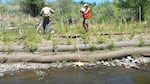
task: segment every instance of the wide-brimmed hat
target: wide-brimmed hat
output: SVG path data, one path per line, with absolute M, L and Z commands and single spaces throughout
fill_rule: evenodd
M 48 3 L 44 3 L 44 6 L 48 6 Z
M 84 4 L 84 7 L 88 7 L 90 5 L 88 4 Z

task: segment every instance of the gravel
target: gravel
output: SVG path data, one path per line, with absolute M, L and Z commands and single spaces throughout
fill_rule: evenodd
M 79 66 L 75 65 L 75 63 L 74 62 L 54 63 L 31 63 L 22 62 L 18 63 L 6 63 L 0 64 L 0 77 L 6 76 L 5 75 L 5 73 L 17 71 L 23 70 L 38 69 L 42 69 L 55 68 L 59 68 L 57 69 L 64 67 L 79 67 Z M 128 58 L 116 59 L 115 59 L 111 61 L 100 61 L 89 63 L 85 62 L 81 62 L 85 65 L 80 67 L 83 67 L 86 68 L 94 67 L 100 65 L 109 66 L 107 67 L 112 66 L 119 66 L 127 68 L 139 68 L 138 65 L 138 64 L 145 63 L 150 63 L 150 58 L 148 57 L 141 57 L 137 58 L 127 57 Z

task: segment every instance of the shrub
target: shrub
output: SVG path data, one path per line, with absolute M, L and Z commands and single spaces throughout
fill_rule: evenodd
M 20 0 L 20 5 L 21 9 L 24 13 L 28 13 L 35 17 L 36 16 L 38 15 L 41 9 L 45 2 L 45 0 Z

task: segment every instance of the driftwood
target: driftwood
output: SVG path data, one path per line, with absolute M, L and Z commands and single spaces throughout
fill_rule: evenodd
M 77 49 L 81 50 L 85 51 L 83 50 L 88 50 L 92 49 L 99 50 L 105 49 L 113 47 L 135 47 L 140 45 L 145 46 L 150 46 L 150 40 L 146 40 L 142 42 L 142 43 L 138 41 L 129 41 L 115 42 L 112 44 L 104 44 L 106 43 L 100 44 L 86 44 L 70 45 L 63 45 L 49 46 L 39 47 L 36 49 L 32 51 L 45 52 L 53 52 L 57 51 L 55 52 L 70 51 L 76 51 Z M 0 52 L 6 52 L 10 51 L 21 52 L 25 52 L 30 50 L 27 48 L 22 47 L 24 46 L 0 46 Z
M 92 55 L 92 54 L 87 56 L 83 55 L 75 55 L 77 54 L 71 55 L 53 55 L 45 56 L 33 55 L 33 54 L 29 56 L 28 54 L 28 56 L 26 55 L 18 56 L 20 55 L 16 56 L 18 55 L 14 56 L 0 56 L 0 61 L 4 63 L 5 62 L 38 62 L 42 63 L 47 62 L 65 61 L 83 61 L 81 62 L 85 61 L 83 62 L 95 61 L 100 60 L 111 59 L 116 58 L 120 57 L 119 58 L 134 54 L 143 55 L 146 53 L 150 53 L 150 48 L 128 48 L 126 49 L 119 50 L 117 51 L 113 51 L 102 53 L 100 53 Z M 150 56 L 150 54 L 147 54 L 147 56 Z

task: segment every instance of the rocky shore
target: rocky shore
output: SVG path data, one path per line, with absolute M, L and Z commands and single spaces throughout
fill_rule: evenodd
M 4 77 L 5 75 L 5 74 L 14 72 L 15 71 L 30 70 L 45 69 L 53 68 L 57 68 L 60 69 L 58 68 L 69 67 L 77 67 L 85 69 L 92 69 L 94 67 L 98 67 L 99 65 L 108 66 L 108 67 L 111 66 L 115 67 L 116 66 L 124 67 L 128 69 L 131 68 L 137 68 L 135 69 L 141 68 L 137 65 L 141 64 L 145 64 L 150 63 L 150 57 L 141 57 L 135 58 L 128 56 L 128 57 L 120 59 L 116 59 L 108 61 L 99 61 L 88 63 L 90 62 L 69 62 L 53 63 L 30 63 L 26 62 L 12 63 L 1 63 L 0 66 L 0 77 Z

